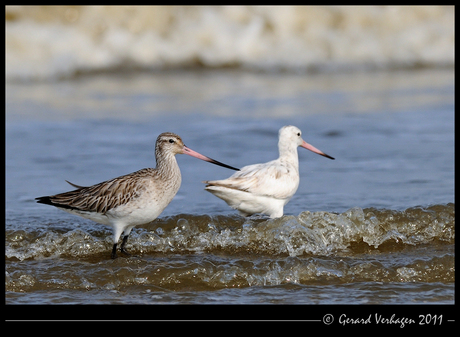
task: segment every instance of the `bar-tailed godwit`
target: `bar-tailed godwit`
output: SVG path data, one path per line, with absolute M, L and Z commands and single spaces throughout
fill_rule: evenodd
M 296 126 L 284 126 L 279 131 L 279 158 L 275 160 L 265 163 L 246 166 L 225 180 L 203 181 L 207 184 L 205 189 L 216 196 L 222 199 L 231 207 L 238 210 L 241 215 L 248 216 L 256 213 L 260 213 L 268 215 L 272 218 L 282 217 L 283 213 L 283 209 L 295 193 L 299 185 L 299 166 L 297 148 L 299 146 L 303 147 L 313 152 L 334 160 L 334 158 L 326 154 L 304 141 L 301 136 L 301 132 Z
M 121 252 L 130 255 L 125 248 L 130 232 L 134 226 L 148 223 L 157 218 L 171 201 L 179 189 L 181 182 L 181 173 L 175 157 L 176 154 L 186 154 L 199 159 L 234 170 L 239 170 L 202 155 L 185 146 L 181 138 L 176 134 L 167 132 L 159 135 L 157 139 L 155 148 L 156 168 L 147 168 L 88 187 L 84 187 L 69 183 L 78 189 L 55 195 L 36 198 L 37 202 L 51 205 L 68 212 L 112 227 L 113 231 L 113 246 L 111 255 L 112 259 L 117 257 L 117 244 L 120 236 L 123 232 L 123 239 L 120 248 Z

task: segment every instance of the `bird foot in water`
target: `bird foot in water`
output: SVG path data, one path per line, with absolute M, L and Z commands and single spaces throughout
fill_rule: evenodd
M 128 235 L 125 235 L 123 239 L 120 248 L 120 252 L 126 256 L 127 257 L 137 257 L 137 256 L 130 253 L 125 249 L 125 247 L 128 237 Z M 113 246 L 112 252 L 111 254 L 111 258 L 114 259 L 118 257 L 117 252 L 117 245 L 116 242 Z
M 137 257 L 137 255 L 134 255 L 128 252 L 126 249 L 123 248 L 119 251 L 126 257 Z M 118 248 L 114 247 L 111 254 L 111 258 L 114 259 L 118 258 L 117 249 Z
M 134 255 L 128 252 L 126 249 L 122 248 L 120 250 L 121 254 L 122 253 L 127 257 L 136 257 L 136 255 Z

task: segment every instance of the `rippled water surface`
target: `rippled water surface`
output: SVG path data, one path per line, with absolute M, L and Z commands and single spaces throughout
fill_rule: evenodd
M 131 304 L 182 303 L 367 304 L 449 304 L 454 302 L 455 262 L 454 246 L 455 238 L 454 176 L 453 75 L 449 70 L 430 70 L 328 74 L 255 73 L 229 70 L 203 71 L 198 70 L 91 76 L 84 76 L 60 82 L 12 83 L 7 86 L 6 167 L 5 295 L 7 304 Z M 63 192 L 71 188 L 64 180 L 80 185 L 89 185 L 154 165 L 154 141 L 161 132 L 170 131 L 178 133 L 190 148 L 230 165 L 240 167 L 277 158 L 277 132 L 280 127 L 289 124 L 299 126 L 306 141 L 337 159 L 332 161 L 299 148 L 300 187 L 285 209 L 285 216 L 275 220 L 260 216 L 242 218 L 222 201 L 204 190 L 202 180 L 226 178 L 232 171 L 185 156 L 177 156 L 182 173 L 182 185 L 176 197 L 157 220 L 134 229 L 126 247 L 137 257 L 110 259 L 111 229 L 35 202 L 35 197 Z

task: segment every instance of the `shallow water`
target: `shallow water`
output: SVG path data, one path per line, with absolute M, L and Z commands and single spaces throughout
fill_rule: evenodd
M 341 286 L 373 282 L 398 285 L 415 282 L 425 285 L 426 291 L 433 291 L 436 287 L 435 297 L 427 297 L 425 292 L 413 296 L 410 301 L 439 303 L 450 301 L 454 278 L 454 204 L 426 208 L 414 208 L 401 212 L 354 208 L 342 214 L 302 212 L 298 217 L 288 216 L 274 220 L 254 220 L 233 216 L 202 216 L 180 215 L 160 219 L 137 230 L 130 239 L 129 249 L 140 256 L 131 258 L 107 259 L 111 244 L 109 231 L 82 224 L 76 230 L 71 223 L 30 230 L 6 230 L 7 243 L 6 256 L 10 263 L 7 270 L 6 287 L 8 291 L 28 293 L 45 290 L 61 289 L 64 294 L 78 290 L 99 294 L 108 292 L 138 295 L 138 302 L 157 298 L 161 301 L 166 292 L 195 292 L 197 302 L 206 301 L 202 293 L 229 288 L 274 287 L 290 289 L 294 284 L 305 290 L 310 286 Z M 380 294 L 363 299 L 359 302 L 383 303 Z M 322 299 L 326 302 L 347 303 L 349 299 L 333 297 Z M 113 300 L 102 297 L 92 301 L 109 304 Z M 319 299 L 303 298 L 300 302 L 322 303 Z
M 304 75 L 285 73 L 249 73 L 235 70 L 193 71 L 172 71 L 77 77 L 69 81 L 9 84 L 7 89 L 5 289 L 6 304 L 94 304 L 217 303 L 247 304 L 450 304 L 454 302 L 455 266 L 454 242 L 455 238 L 454 179 L 453 76 L 450 70 L 432 70 Z M 138 257 L 110 259 L 111 229 L 35 202 L 34 197 L 62 192 L 71 188 L 64 179 L 80 185 L 89 185 L 143 168 L 154 166 L 154 142 L 159 133 L 169 130 L 178 133 L 190 148 L 230 165 L 238 167 L 277 158 L 277 129 L 286 124 L 296 125 L 303 131 L 304 139 L 337 159 L 332 161 L 299 148 L 301 182 L 297 193 L 285 207 L 285 217 L 273 220 L 260 216 L 241 218 L 222 201 L 204 190 L 201 180 L 225 178 L 233 172 L 186 156 L 178 156 L 183 182 L 178 194 L 157 221 L 133 229 L 127 248 Z

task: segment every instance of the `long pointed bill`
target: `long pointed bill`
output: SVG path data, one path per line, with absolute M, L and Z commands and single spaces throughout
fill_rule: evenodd
M 309 144 L 304 141 L 303 142 L 300 146 L 301 146 L 313 152 L 331 159 L 333 160 L 336 159 L 324 153 L 318 149 L 313 146 Z
M 182 153 L 183 153 L 202 160 L 217 165 L 230 169 L 234 170 L 239 171 L 239 169 L 230 166 L 210 158 L 200 154 L 199 153 L 192 150 L 184 145 L 184 147 Z

